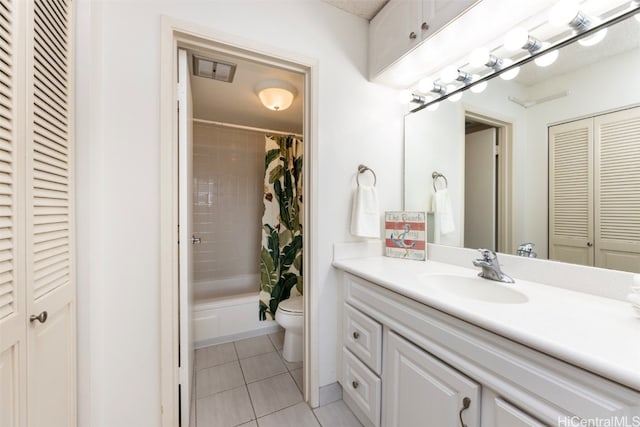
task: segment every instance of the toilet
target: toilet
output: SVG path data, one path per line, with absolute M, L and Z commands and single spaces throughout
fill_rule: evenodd
M 285 332 L 282 357 L 289 362 L 301 362 L 303 358 L 303 326 L 304 322 L 303 311 L 303 296 L 297 296 L 281 301 L 278 305 L 275 318 L 276 322 L 285 329 Z

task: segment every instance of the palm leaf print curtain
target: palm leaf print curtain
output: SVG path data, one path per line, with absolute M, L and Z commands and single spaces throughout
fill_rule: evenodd
M 301 139 L 291 136 L 265 135 L 265 155 L 264 202 L 261 260 L 261 284 L 259 308 L 259 320 L 274 319 L 278 304 L 291 296 L 303 294 L 302 247 L 302 220 L 303 216 L 302 187 L 303 143 Z

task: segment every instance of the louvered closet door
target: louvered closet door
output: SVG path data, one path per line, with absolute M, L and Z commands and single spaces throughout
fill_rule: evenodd
M 585 265 L 593 265 L 594 257 L 593 240 L 593 170 L 591 166 L 593 158 L 593 144 L 592 119 L 586 119 L 549 127 L 549 247 L 550 259 Z
M 74 426 L 76 421 L 75 388 L 75 310 L 75 295 L 73 215 L 73 169 L 72 122 L 73 82 L 72 75 L 74 62 L 72 44 L 73 7 L 70 0 L 30 0 L 28 12 L 27 69 L 31 79 L 27 83 L 27 99 L 31 100 L 27 108 L 27 250 L 27 297 L 29 314 L 42 316 L 47 313 L 46 322 L 36 320 L 30 323 L 28 330 L 28 422 L 30 426 Z
M 595 256 L 596 266 L 613 269 L 640 273 L 640 107 L 594 117 L 595 150 L 595 162 L 595 219 L 596 223 Z
M 18 8 L 22 6 L 19 1 L 0 0 L 0 7 L 0 426 L 22 426 L 26 424 L 26 308 L 24 286 L 24 277 L 19 276 L 19 271 L 24 271 L 18 262 L 22 241 L 17 235 L 22 231 L 18 219 L 21 215 L 20 208 L 22 200 L 18 200 L 17 196 L 23 194 L 17 174 L 20 167 L 17 163 L 18 155 L 17 150 L 22 147 L 18 144 L 17 95 L 20 71 L 24 71 L 18 67 L 17 51 L 19 46 L 17 35 Z

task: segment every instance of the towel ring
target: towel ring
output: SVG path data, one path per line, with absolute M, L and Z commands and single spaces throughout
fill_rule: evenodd
M 437 192 L 438 190 L 436 184 L 438 179 L 441 178 L 444 180 L 444 186 L 443 190 L 448 188 L 448 182 L 446 177 L 442 174 L 436 171 L 435 170 L 432 174 L 434 191 Z
M 367 166 L 360 164 L 358 167 L 358 173 L 356 176 L 357 185 L 359 186 L 359 174 L 361 174 L 367 171 L 371 172 L 373 176 L 374 180 L 374 184 L 373 185 L 375 186 L 377 182 L 377 178 L 375 172 Z

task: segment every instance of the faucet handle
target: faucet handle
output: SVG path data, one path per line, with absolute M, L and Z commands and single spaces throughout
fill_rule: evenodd
M 489 249 L 479 248 L 478 250 L 482 256 L 483 259 L 489 261 L 496 260 L 497 256 L 495 252 Z
M 529 243 L 523 243 L 519 245 L 518 250 L 524 251 L 531 252 L 535 246 L 535 244 L 533 243 L 527 242 Z

